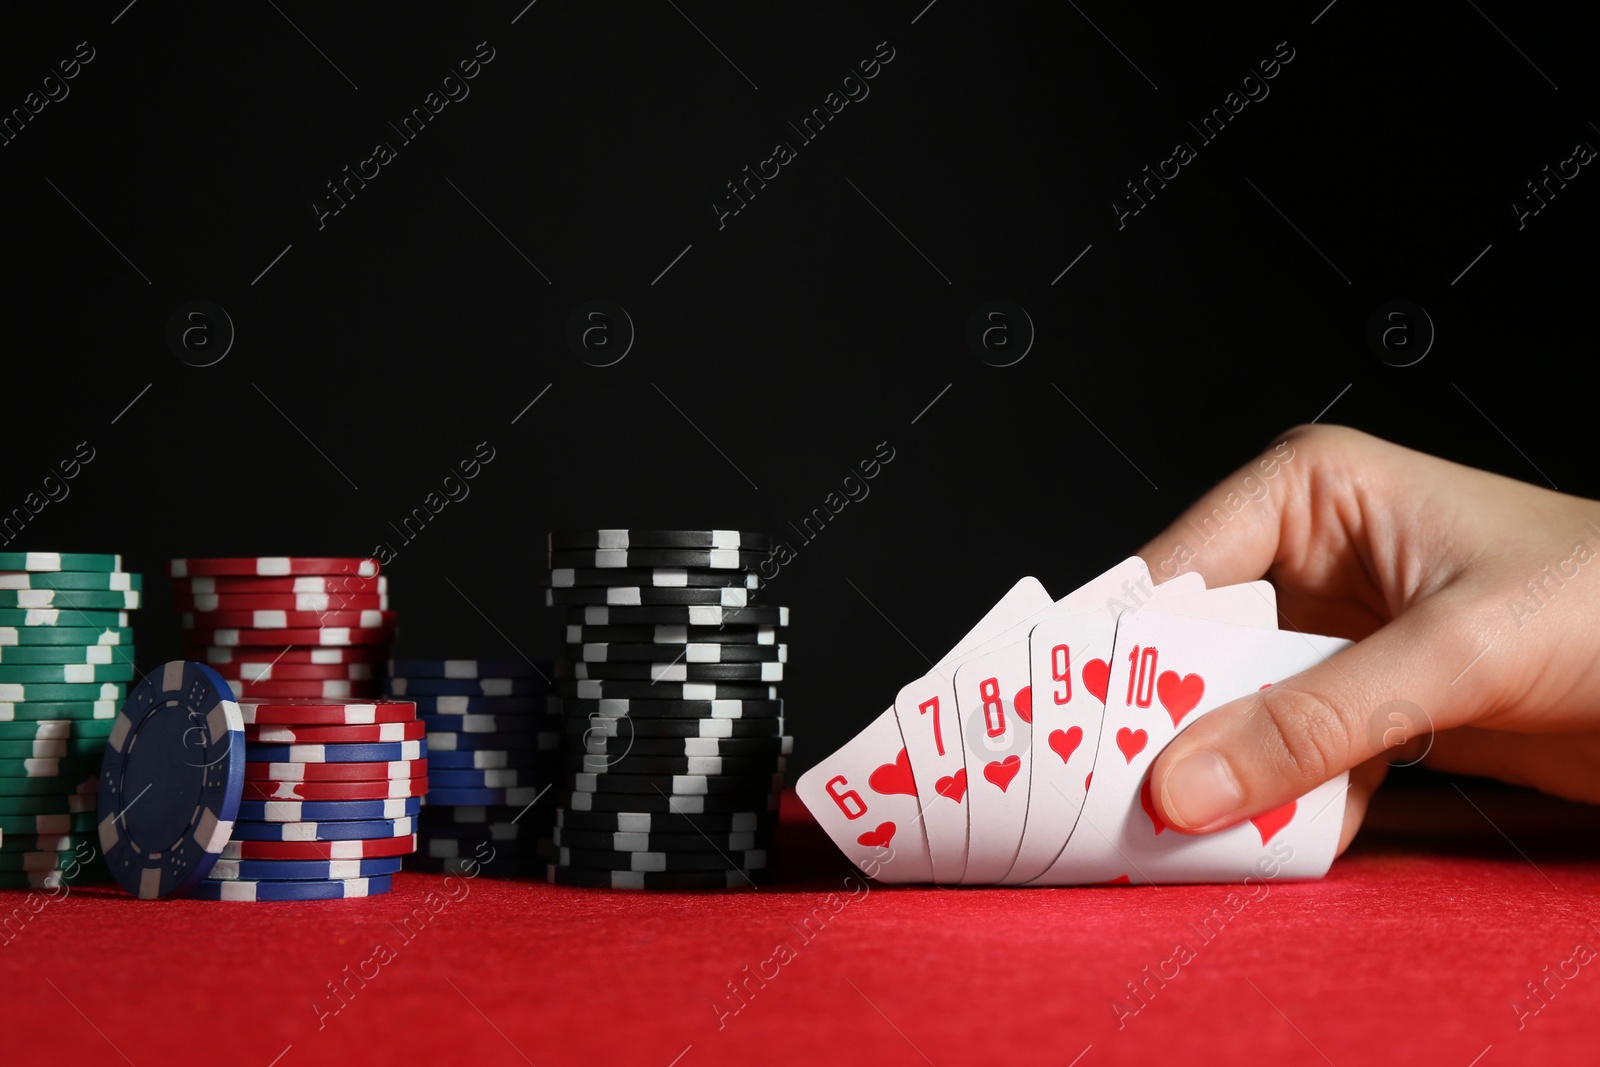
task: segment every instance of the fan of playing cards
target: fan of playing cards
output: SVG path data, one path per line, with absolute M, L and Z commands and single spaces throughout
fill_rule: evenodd
M 1056 602 L 1033 577 L 1020 580 L 928 674 L 901 689 L 894 703 L 845 746 L 798 779 L 798 795 L 848 858 L 870 876 L 887 883 L 1054 885 L 1202 882 L 1321 877 L 1332 863 L 1341 830 L 1346 775 L 1323 784 L 1299 800 L 1219 832 L 1184 836 L 1161 823 L 1150 800 L 1147 768 L 1170 739 L 1214 708 L 1311 667 L 1349 644 L 1346 640 L 1278 630 L 1275 591 L 1266 581 L 1209 589 L 1191 572 L 1154 587 L 1144 562 L 1135 556 Z

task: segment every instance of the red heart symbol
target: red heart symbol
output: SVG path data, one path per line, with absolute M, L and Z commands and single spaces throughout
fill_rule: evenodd
M 917 795 L 907 750 L 902 748 L 894 763 L 881 765 L 869 775 L 869 786 L 881 794 L 896 794 Z
M 1163 671 L 1157 679 L 1157 693 L 1162 705 L 1166 708 L 1174 726 L 1199 703 L 1204 691 L 1204 681 L 1197 673 L 1180 677 L 1174 671 Z
M 1092 771 L 1086 776 L 1085 783 L 1085 788 L 1086 794 L 1089 789 L 1092 781 Z
M 1032 724 L 1031 686 L 1025 686 L 1017 692 L 1013 699 L 1014 710 L 1019 718 L 1026 723 Z
M 1083 734 L 1082 729 L 1078 726 L 1074 726 L 1065 731 L 1059 730 L 1052 731 L 1048 738 L 1049 747 L 1057 753 L 1065 764 L 1081 742 Z
M 1124 874 L 1108 881 L 1096 883 L 1091 883 L 1092 886 L 1107 886 L 1130 885 L 1132 884 L 1128 875 Z
M 1267 844 L 1273 837 L 1291 821 L 1295 814 L 1297 806 L 1297 801 L 1290 801 L 1288 804 L 1250 819 L 1251 823 L 1255 825 L 1259 833 L 1263 845 Z
M 960 803 L 967 789 L 967 774 L 966 769 L 962 768 L 953 775 L 943 777 L 937 780 L 935 787 L 936 793 Z
M 1151 785 L 1148 777 L 1140 787 L 1140 802 L 1141 806 L 1153 824 L 1155 834 L 1159 835 L 1167 827 L 1154 810 L 1151 794 Z
M 1126 762 L 1131 763 L 1133 757 L 1143 750 L 1148 740 L 1148 733 L 1144 730 L 1131 730 L 1125 726 L 1116 731 L 1116 744 L 1124 755 Z
M 1020 756 L 1013 754 L 1000 761 L 992 761 L 984 767 L 984 776 L 1004 792 L 1020 770 L 1021 765 Z
M 858 836 L 858 843 L 866 847 L 885 847 L 889 845 L 896 831 L 896 825 L 892 822 L 884 822 L 874 830 L 865 832 Z
M 1106 700 L 1109 678 L 1109 665 L 1107 661 L 1102 659 L 1094 659 L 1085 664 L 1082 670 L 1082 678 L 1084 687 L 1102 703 Z

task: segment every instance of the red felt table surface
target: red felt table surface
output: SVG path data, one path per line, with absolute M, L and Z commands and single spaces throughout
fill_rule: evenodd
M 748 892 L 679 894 L 568 890 L 530 881 L 403 874 L 386 897 L 313 904 L 145 903 L 97 886 L 28 913 L 23 893 L 0 894 L 8 921 L 0 942 L 0 1045 L 5 1063 L 250 1064 L 675 1064 L 1109 1064 L 1120 1063 L 1421 1064 L 1593 1063 L 1600 1055 L 1600 958 L 1573 957 L 1579 943 L 1600 949 L 1600 821 L 1591 810 L 1466 782 L 1466 793 L 1395 794 L 1324 882 L 1274 885 L 1253 901 L 1224 886 L 1020 890 L 865 887 L 791 797 L 786 807 L 779 883 Z M 1168 963 L 1180 941 L 1193 951 L 1185 964 Z

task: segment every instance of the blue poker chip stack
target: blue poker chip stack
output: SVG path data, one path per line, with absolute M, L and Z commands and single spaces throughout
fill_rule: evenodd
M 414 701 L 426 730 L 429 787 L 418 821 L 418 854 L 406 862 L 407 869 L 504 876 L 538 874 L 542 841 L 546 848 L 553 817 L 559 718 L 549 714 L 544 704 L 552 686 L 553 664 L 526 660 L 396 659 L 390 663 L 386 688 L 392 698 Z
M 764 534 L 733 530 L 594 530 L 550 534 L 546 602 L 564 609 L 566 657 L 556 665 L 556 687 L 548 705 L 559 721 L 562 748 L 548 881 L 563 885 L 635 889 L 705 889 L 750 887 L 762 880 L 774 857 L 778 799 L 791 746 L 778 693 L 787 661 L 787 608 L 766 604 L 761 573 L 774 563 L 775 540 Z
M 120 555 L 0 551 L 0 889 L 44 889 L 107 880 L 108 874 L 95 836 L 96 778 L 119 705 L 137 676 L 129 613 L 141 605 L 142 577 L 124 570 Z

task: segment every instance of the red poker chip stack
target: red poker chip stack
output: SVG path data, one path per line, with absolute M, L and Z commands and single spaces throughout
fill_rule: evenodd
M 380 576 L 377 559 L 325 557 L 235 557 L 175 559 L 168 566 L 185 632 L 184 658 L 209 665 L 226 679 L 241 701 L 284 698 L 350 701 L 377 697 L 395 630 L 395 613 L 389 608 L 387 578 Z

